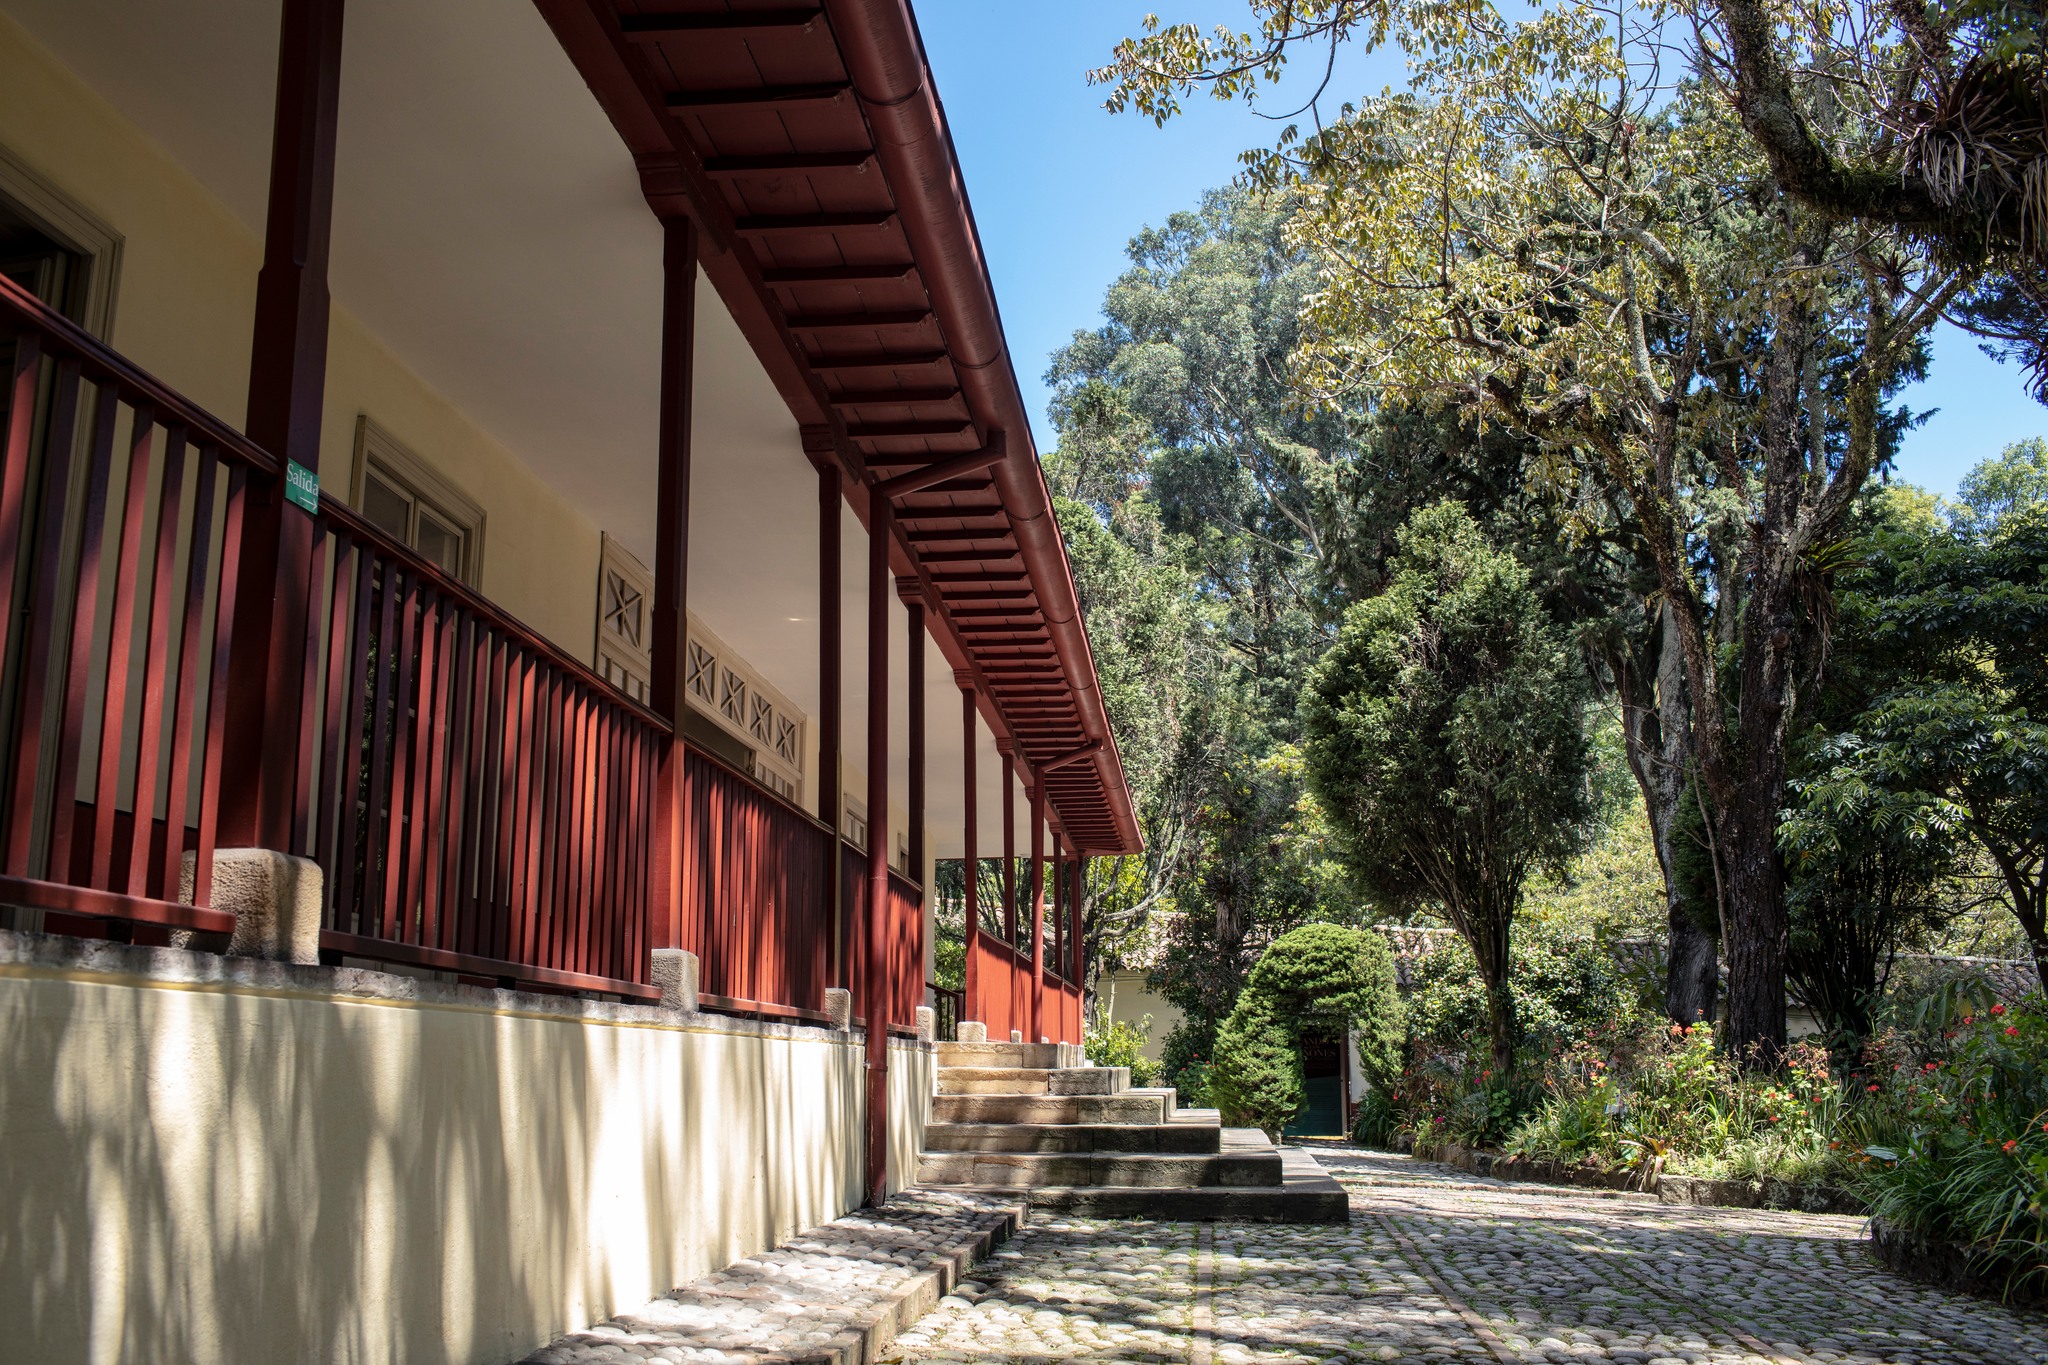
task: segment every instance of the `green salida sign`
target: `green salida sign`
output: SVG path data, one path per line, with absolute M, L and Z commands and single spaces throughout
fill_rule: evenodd
M 310 514 L 317 514 L 319 507 L 319 478 L 317 472 L 308 469 L 294 461 L 288 461 L 286 472 L 286 497 L 289 502 L 300 507 Z

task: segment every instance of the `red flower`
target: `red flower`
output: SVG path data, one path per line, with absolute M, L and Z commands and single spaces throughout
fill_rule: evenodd
M 2005 1013 L 2005 1007 L 2001 1004 L 1994 1004 L 1989 1011 L 1993 1015 L 2001 1015 Z
M 2003 1145 L 2003 1151 L 2009 1153 L 2013 1151 L 2017 1145 L 2017 1139 L 2008 1139 Z
M 1871 1093 L 1875 1093 L 1879 1091 L 1880 1087 L 1878 1084 L 1873 1083 L 1868 1086 L 1868 1091 Z
M 2008 1026 L 2005 1031 L 2006 1036 L 2011 1037 L 2018 1036 L 2020 1030 L 2015 1026 Z

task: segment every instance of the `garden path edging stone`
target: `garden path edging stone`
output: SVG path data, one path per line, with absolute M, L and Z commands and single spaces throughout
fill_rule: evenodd
M 1659 1173 L 1643 1183 L 1626 1172 L 1607 1172 L 1550 1162 L 1510 1159 L 1502 1152 L 1470 1149 L 1448 1142 L 1426 1145 L 1416 1155 L 1475 1174 L 1504 1180 L 1653 1195 L 1664 1204 L 1779 1210 L 1852 1215 L 1866 1215 L 1868 1206 L 1851 1192 L 1830 1186 L 1807 1185 L 1779 1180 L 1719 1180 Z
M 1996 1301 L 2011 1309 L 2048 1309 L 2048 1287 L 2030 1284 L 2008 1298 L 2000 1287 L 1973 1268 L 1973 1259 L 1967 1247 L 1930 1237 L 1879 1218 L 1871 1218 L 1866 1246 L 1872 1259 L 1887 1270 L 1948 1291 Z

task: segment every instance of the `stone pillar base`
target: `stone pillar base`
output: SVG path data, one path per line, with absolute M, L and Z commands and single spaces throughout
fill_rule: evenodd
M 237 919 L 227 950 L 230 955 L 305 965 L 318 964 L 323 875 L 320 866 L 312 860 L 265 849 L 219 849 L 214 852 L 211 873 L 211 907 L 233 913 Z M 195 892 L 196 854 L 184 854 L 180 878 L 180 899 L 190 902 Z
M 985 1043 L 987 1039 L 986 1023 L 977 1021 L 962 1021 L 956 1027 L 957 1041 L 964 1043 Z
M 930 1006 L 918 1006 L 915 1010 L 915 1024 L 918 1041 L 927 1043 L 934 1042 L 936 1038 L 936 1013 Z
M 1025 1037 L 1020 1029 L 1013 1029 L 1010 1033 L 1010 1037 L 1009 1041 L 1013 1043 L 1022 1043 Z
M 846 1031 L 852 1028 L 853 1004 L 851 992 L 843 988 L 827 988 L 824 994 L 824 1006 L 829 1018 L 829 1025 L 833 1030 Z
M 652 982 L 661 989 L 661 1004 L 664 1008 L 693 1013 L 699 1009 L 699 961 L 695 953 L 679 949 L 654 949 L 652 955 Z

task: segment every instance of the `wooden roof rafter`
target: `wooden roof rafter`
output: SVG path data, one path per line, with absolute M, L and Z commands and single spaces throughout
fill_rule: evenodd
M 906 0 L 535 0 L 641 166 L 643 187 L 657 212 L 695 217 L 706 236 L 705 269 L 802 426 L 830 428 L 849 500 L 859 512 L 876 495 L 895 503 L 895 560 L 923 581 L 942 649 L 983 681 L 992 728 L 1014 737 L 1025 763 L 1097 745 L 1050 784 L 1060 821 L 1086 849 L 1127 852 L 1140 846 L 1136 822 L 1101 702 L 1074 590 L 1003 343 L 971 218 Z M 1033 650 L 1032 674 L 1065 695 L 1007 716 L 1016 650 Z M 1012 445 L 993 460 L 926 478 L 946 462 L 998 447 L 1007 432 Z M 1051 729 L 1030 709 L 1062 712 Z

